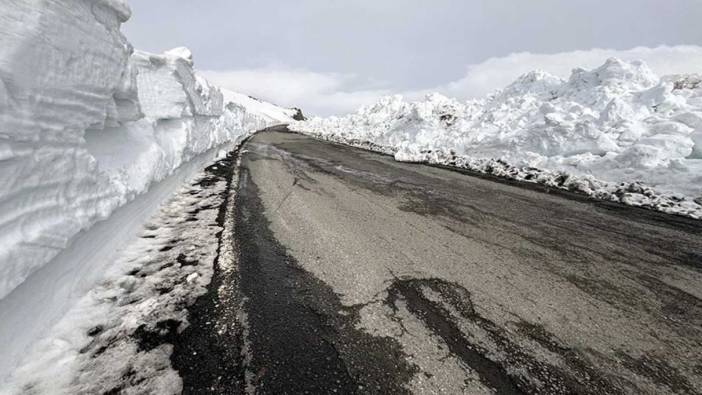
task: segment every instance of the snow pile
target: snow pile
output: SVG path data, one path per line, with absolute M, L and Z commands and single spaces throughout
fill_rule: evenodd
M 290 120 L 285 111 L 258 113 L 258 109 L 240 101 L 226 102 L 221 91 L 211 86 L 194 72 L 191 53 L 183 48 L 156 55 L 134 51 L 120 31 L 120 25 L 130 17 L 130 11 L 124 0 L 77 0 L 69 2 L 29 0 L 4 3 L 0 20 L 0 271 L 0 300 L 68 245 L 74 236 L 148 189 L 151 184 L 168 176 L 177 168 L 198 154 L 239 138 L 260 127 Z
M 509 86 L 485 99 L 461 102 L 436 94 L 429 95 L 424 102 L 407 103 L 400 96 L 382 98 L 377 104 L 363 108 L 357 114 L 292 123 L 291 129 L 332 140 L 363 145 L 371 144 L 382 151 L 394 154 L 398 161 L 424 161 L 461 167 L 520 180 L 532 181 L 585 193 L 590 196 L 702 218 L 702 79 L 695 75 L 658 77 L 642 62 L 626 62 L 613 58 L 594 70 L 575 69 L 568 80 L 537 71 L 526 74 Z
M 182 381 L 170 362 L 173 338 L 188 325 L 186 309 L 199 296 L 205 293 L 214 271 L 214 264 L 218 261 L 219 235 L 224 229 L 218 219 L 220 208 L 233 192 L 228 187 L 227 172 L 219 169 L 231 169 L 236 158 L 229 156 L 210 166 L 168 201 L 157 215 L 146 223 L 139 239 L 124 250 L 120 258 L 108 268 L 104 282 L 81 298 L 52 328 L 23 355 L 19 364 L 0 385 L 0 394 L 51 394 L 146 393 L 173 394 L 182 392 Z
M 224 95 L 225 102 L 230 103 L 235 103 L 240 106 L 247 109 L 250 112 L 256 114 L 257 119 L 262 119 L 268 123 L 278 124 L 284 121 L 285 123 L 289 122 L 301 112 L 297 109 L 293 109 L 283 108 L 273 104 L 239 93 L 224 89 L 221 90 Z

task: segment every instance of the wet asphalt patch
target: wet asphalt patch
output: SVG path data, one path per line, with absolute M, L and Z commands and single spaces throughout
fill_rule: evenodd
M 263 206 L 258 196 L 258 189 L 251 179 L 246 168 L 242 165 L 237 205 L 238 213 L 235 233 L 240 243 L 240 267 L 242 290 L 246 298 L 245 308 L 250 326 L 248 339 L 251 344 L 252 359 L 248 368 L 255 376 L 253 384 L 259 393 L 407 393 L 403 385 L 413 376 L 414 368 L 407 363 L 398 343 L 392 339 L 373 336 L 355 328 L 358 317 L 358 309 L 350 309 L 343 306 L 331 288 L 301 268 L 276 239 L 270 230 Z
M 445 288 L 446 283 L 439 280 L 409 280 L 407 281 L 396 281 L 390 289 L 388 303 L 394 306 L 399 297 L 405 301 L 410 312 L 420 318 L 431 331 L 442 339 L 452 353 L 460 358 L 466 365 L 471 367 L 478 375 L 483 384 L 501 394 L 519 394 L 523 393 L 505 370 L 498 364 L 488 358 L 484 355 L 485 351 L 470 343 L 464 336 L 447 311 L 437 303 L 428 299 L 422 295 L 421 286 L 428 286 L 434 288 L 451 290 L 455 288 Z M 472 307 L 461 298 L 449 298 L 456 301 L 453 306 L 463 313 L 473 314 Z
M 583 355 L 575 350 L 564 346 L 541 326 L 522 321 L 514 323 L 522 337 L 529 338 L 564 361 L 568 369 L 539 360 L 524 350 L 509 337 L 504 328 L 481 316 L 474 309 L 469 292 L 459 285 L 442 279 L 396 279 L 389 289 L 386 303 L 395 308 L 399 300 L 403 301 L 411 313 L 424 322 L 426 326 L 446 344 L 450 351 L 472 370 L 476 372 L 482 384 L 500 394 L 546 393 L 551 394 L 620 394 L 635 389 L 627 383 L 605 376 Z M 461 322 L 469 323 L 476 333 L 472 334 L 460 326 Z M 686 389 L 686 382 L 678 380 L 676 384 Z M 678 379 L 672 372 L 667 375 Z M 426 292 L 434 295 L 431 299 Z M 476 337 L 479 332 L 485 335 Z M 663 383 L 670 385 L 670 381 Z

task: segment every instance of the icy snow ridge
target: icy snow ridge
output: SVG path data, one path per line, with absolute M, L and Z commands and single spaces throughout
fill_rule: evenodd
M 694 75 L 657 77 L 643 62 L 626 62 L 612 58 L 595 70 L 576 69 L 567 81 L 537 70 L 526 74 L 509 86 L 485 99 L 461 102 L 436 94 L 428 95 L 425 101 L 408 103 L 399 96 L 384 98 L 374 105 L 362 108 L 356 114 L 292 123 L 290 129 L 327 139 L 364 145 L 372 144 L 376 149 L 393 154 L 398 161 L 422 161 L 461 167 L 515 179 L 542 183 L 587 194 L 593 197 L 702 218 L 702 78 Z
M 160 55 L 135 52 L 120 31 L 120 25 L 130 17 L 130 10 L 123 0 L 77 0 L 69 2 L 31 0 L 4 4 L 0 20 L 0 109 L 0 284 L 0 300 L 68 245 L 74 236 L 148 189 L 152 183 L 163 179 L 194 156 L 265 126 L 289 121 L 288 113 L 282 109 L 259 115 L 256 109 L 236 101 L 225 102 L 221 90 L 211 86 L 193 70 L 192 56 L 187 49 L 179 48 Z

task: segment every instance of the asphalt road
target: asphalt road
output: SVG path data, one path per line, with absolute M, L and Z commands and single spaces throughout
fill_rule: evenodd
M 248 141 L 242 150 L 233 219 L 235 261 L 218 269 L 209 292 L 191 310 L 191 324 L 175 347 L 174 360 L 184 378 L 185 392 L 337 393 L 702 393 L 702 222 L 519 186 L 429 166 L 394 162 L 390 157 L 287 133 L 263 132 Z

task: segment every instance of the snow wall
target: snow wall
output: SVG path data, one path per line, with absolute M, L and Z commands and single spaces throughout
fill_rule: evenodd
M 162 180 L 196 155 L 269 125 L 289 121 L 293 112 L 263 103 L 269 111 L 260 114 L 259 108 L 224 100 L 223 93 L 195 73 L 191 53 L 182 47 L 160 55 L 135 51 L 120 31 L 120 25 L 130 17 L 130 9 L 123 0 L 28 0 L 4 2 L 0 16 L 0 300 L 64 249 L 80 231 L 109 216 L 113 211 L 147 190 L 152 183 Z
M 378 148 L 403 161 L 420 161 L 457 166 L 510 178 L 544 183 L 550 186 L 579 191 L 594 197 L 702 218 L 702 78 L 697 75 L 658 77 L 642 62 L 626 62 L 612 58 L 594 70 L 576 69 L 567 80 L 538 71 L 526 74 L 512 84 L 484 99 L 462 102 L 433 93 L 421 102 L 406 102 L 399 96 L 383 98 L 377 103 L 345 117 L 314 118 L 306 122 L 293 122 L 290 129 L 327 139 Z

